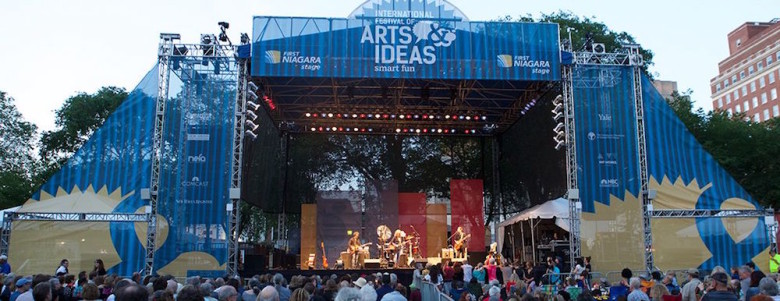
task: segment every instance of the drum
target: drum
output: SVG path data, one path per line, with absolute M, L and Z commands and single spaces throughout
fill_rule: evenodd
M 400 254 L 398 262 L 398 267 L 403 268 L 408 268 L 409 266 L 409 262 L 408 255 L 406 254 Z
M 451 248 L 445 248 L 441 250 L 441 258 L 453 258 L 454 256 L 454 250 Z
M 347 252 L 341 252 L 340 254 L 340 258 L 343 263 L 344 267 L 344 269 L 350 269 L 355 268 L 352 266 L 352 262 L 351 253 Z

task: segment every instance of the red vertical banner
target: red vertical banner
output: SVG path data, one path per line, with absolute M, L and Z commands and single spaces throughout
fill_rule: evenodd
M 485 250 L 485 239 L 484 216 L 483 180 L 457 180 L 453 179 L 450 184 L 451 190 L 451 209 L 452 233 L 460 226 L 463 226 L 464 232 L 471 235 L 468 246 L 468 250 L 481 252 Z
M 427 245 L 426 210 L 426 193 L 398 193 L 398 221 L 400 229 L 407 233 L 407 235 L 412 234 L 419 235 L 420 237 L 419 243 L 420 251 L 423 257 L 427 257 Z

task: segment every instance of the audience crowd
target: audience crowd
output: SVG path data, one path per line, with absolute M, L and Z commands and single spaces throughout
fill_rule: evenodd
M 281 274 L 264 274 L 241 280 L 235 277 L 211 278 L 192 277 L 185 279 L 177 279 L 171 276 L 141 276 L 138 272 L 127 278 L 107 273 L 102 261 L 98 259 L 92 272 L 81 271 L 75 275 L 70 273 L 67 260 L 62 260 L 54 275 L 36 275 L 25 277 L 13 273 L 7 263 L 7 257 L 0 255 L 0 278 L 2 282 L 0 301 L 291 301 L 419 301 L 423 299 L 422 289 L 424 284 L 429 291 L 433 288 L 457 301 L 707 301 L 780 301 L 776 274 L 766 275 L 751 264 L 726 270 L 718 266 L 707 275 L 700 275 L 700 270 L 690 269 L 685 274 L 685 279 L 678 279 L 673 271 L 663 274 L 658 271 L 637 276 L 629 269 L 622 270 L 621 280 L 611 284 L 604 279 L 592 279 L 590 272 L 590 262 L 586 257 L 579 261 L 570 273 L 559 273 L 563 269 L 559 259 L 549 258 L 546 263 L 535 265 L 531 263 L 498 265 L 495 259 L 490 258 L 476 266 L 458 262 L 423 266 L 416 264 L 411 283 L 400 283 L 396 274 L 387 272 L 373 274 L 332 276 L 323 278 L 319 276 L 293 276 L 288 280 Z

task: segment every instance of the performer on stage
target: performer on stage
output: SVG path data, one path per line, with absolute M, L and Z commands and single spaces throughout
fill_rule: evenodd
M 392 258 L 394 258 L 394 262 L 398 262 L 400 255 L 404 253 L 405 246 L 405 242 L 404 240 L 405 234 L 406 233 L 399 229 L 394 232 L 394 235 L 391 242 L 394 246 L 395 247 L 395 251 Z
M 353 234 L 352 238 L 349 240 L 348 245 L 348 251 L 351 255 L 352 265 L 352 267 L 357 267 L 359 263 L 359 254 L 361 247 L 361 245 L 359 237 L 359 232 L 355 231 Z
M 453 239 L 453 246 L 455 253 L 455 257 L 459 258 L 463 258 L 465 256 L 465 252 L 467 241 L 470 237 L 470 234 L 466 234 L 461 226 L 459 226 L 454 234 L 452 235 Z

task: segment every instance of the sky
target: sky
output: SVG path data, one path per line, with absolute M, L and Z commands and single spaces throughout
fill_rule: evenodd
M 118 86 L 131 90 L 155 63 L 160 32 L 180 33 L 183 42 L 196 43 L 202 33 L 218 33 L 218 21 L 230 22 L 229 35 L 237 42 L 241 32 L 251 33 L 252 16 L 307 16 L 344 18 L 364 0 L 245 0 L 223 1 L 192 0 L 182 1 L 139 0 L 129 1 L 81 0 L 66 1 L 7 0 L 0 3 L 0 90 L 14 98 L 25 119 L 36 124 L 40 130 L 54 130 L 54 112 L 69 97 L 79 92 L 93 93 L 103 86 Z M 563 10 L 582 16 L 592 17 L 608 25 L 613 31 L 627 31 L 644 47 L 654 51 L 654 66 L 649 69 L 657 79 L 677 81 L 679 91 L 692 90 L 697 107 L 711 110 L 709 80 L 717 75 L 717 64 L 728 55 L 727 34 L 746 21 L 766 21 L 779 16 L 776 0 L 709 1 L 699 0 L 663 0 L 634 2 L 622 1 L 546 0 L 542 1 L 512 0 L 450 0 L 452 4 L 458 7 L 473 21 L 491 20 L 501 16 L 537 15 Z

